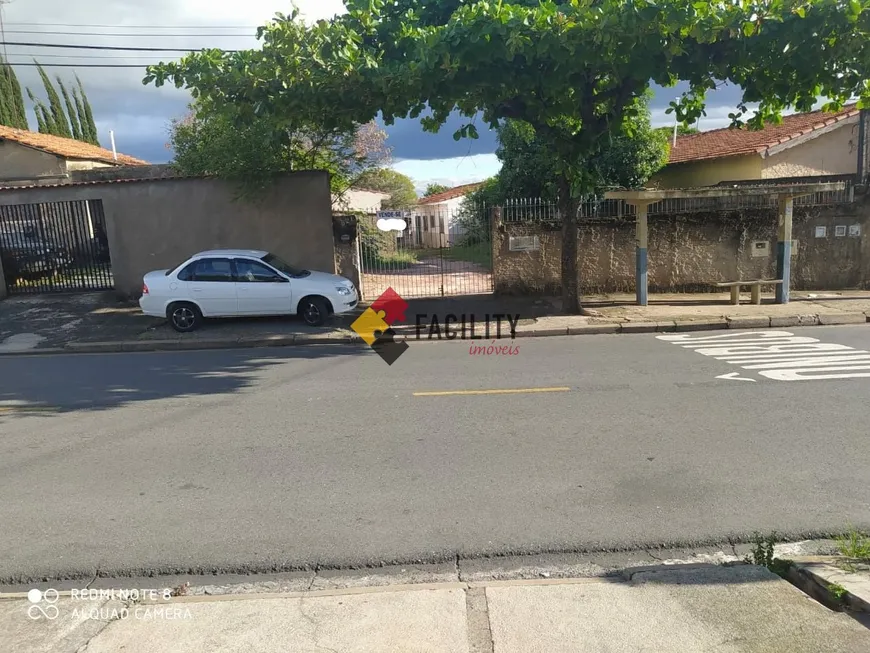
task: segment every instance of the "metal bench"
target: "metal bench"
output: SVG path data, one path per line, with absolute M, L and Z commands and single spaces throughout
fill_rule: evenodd
M 718 288 L 722 288 L 726 287 L 730 288 L 732 305 L 738 305 L 740 288 L 748 286 L 751 288 L 751 304 L 760 305 L 761 301 L 760 290 L 763 285 L 779 285 L 784 282 L 781 280 L 753 280 L 751 281 L 742 281 L 718 282 L 712 285 Z

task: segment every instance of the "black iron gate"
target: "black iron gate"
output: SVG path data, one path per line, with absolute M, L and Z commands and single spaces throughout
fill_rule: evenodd
M 113 285 L 104 213 L 101 200 L 77 200 L 60 202 L 0 206 L 0 260 L 9 294 L 89 291 L 112 289 Z
M 403 298 L 437 297 L 476 294 L 487 294 L 493 292 L 492 258 L 492 239 L 488 207 L 464 205 L 452 211 L 443 207 L 421 205 L 403 216 L 406 227 L 404 231 L 382 231 L 377 228 L 377 218 L 361 219 L 360 228 L 363 299 L 372 301 L 388 288 L 392 288 Z

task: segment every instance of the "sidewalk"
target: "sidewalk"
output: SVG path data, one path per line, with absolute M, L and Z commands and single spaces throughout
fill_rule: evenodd
M 819 292 L 793 292 L 791 304 L 774 305 L 772 297 L 764 297 L 762 305 L 730 305 L 728 293 L 668 294 L 651 295 L 649 307 L 636 306 L 633 294 L 584 297 L 587 316 L 561 316 L 561 301 L 556 298 L 499 297 L 493 295 L 410 300 L 404 321 L 393 329 L 407 337 L 416 338 L 416 322 L 422 324 L 421 338 L 428 339 L 428 327 L 435 316 L 442 327 L 448 314 L 480 324 L 496 314 L 519 315 L 517 335 L 522 337 L 734 328 L 782 328 L 820 324 L 865 324 L 870 316 L 870 291 Z M 296 318 L 260 318 L 208 321 L 201 329 L 189 334 L 177 334 L 162 319 L 143 316 L 135 303 L 119 303 L 110 292 L 78 295 L 49 295 L 11 298 L 0 302 L 0 354 L 44 352 L 103 352 L 255 347 L 362 342 L 349 326 L 361 311 L 336 317 L 323 328 L 308 327 Z
M 27 598 L 0 599 L 0 649 L 25 653 L 132 653 L 162 651 L 177 653 L 284 652 L 387 653 L 600 653 L 604 651 L 653 651 L 657 653 L 736 652 L 797 653 L 825 651 L 864 653 L 870 650 L 870 631 L 846 614 L 831 611 L 764 568 L 742 564 L 733 566 L 702 565 L 635 567 L 611 577 L 465 582 L 349 588 L 265 594 L 192 595 L 136 602 L 107 599 L 74 599 L 64 595 L 51 605 L 44 599 L 32 604 Z M 57 617 L 49 620 L 31 608 L 38 605 L 49 612 L 49 605 L 57 607 Z

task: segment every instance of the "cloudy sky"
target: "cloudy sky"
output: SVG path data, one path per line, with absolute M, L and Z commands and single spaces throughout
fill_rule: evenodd
M 100 46 L 199 49 L 205 47 L 236 49 L 256 47 L 255 30 L 278 12 L 289 13 L 292 6 L 288 0 L 52 0 L 6 0 L 3 9 L 6 59 L 12 63 L 28 64 L 36 57 L 52 77 L 57 75 L 70 80 L 78 73 L 89 95 L 103 146 L 109 147 L 109 130 L 113 130 L 118 151 L 156 163 L 170 160 L 173 154 L 167 146 L 169 120 L 183 115 L 190 98 L 185 91 L 141 85 L 145 65 L 178 57 L 182 54 L 39 47 L 32 45 L 11 45 L 7 42 Z M 458 118 L 436 135 L 423 133 L 417 121 L 404 120 L 387 129 L 396 169 L 410 176 L 421 190 L 429 181 L 455 185 L 485 179 L 498 171 L 494 134 L 482 132 L 479 140 L 454 141 L 452 137 Z M 700 121 L 702 130 L 727 125 L 727 116 L 739 98 L 739 91 L 725 88 L 709 98 L 708 116 Z M 343 10 L 342 0 L 295 0 L 307 19 L 328 18 Z M 652 116 L 656 125 L 674 124 L 663 111 L 680 89 L 657 89 Z M 39 96 L 45 96 L 35 68 L 18 65 L 16 71 L 23 86 L 30 86 Z M 37 125 L 31 113 L 32 129 Z

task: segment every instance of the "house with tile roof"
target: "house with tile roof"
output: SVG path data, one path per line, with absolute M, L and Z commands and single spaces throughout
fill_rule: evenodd
M 52 184 L 67 183 L 73 172 L 104 167 L 129 166 L 147 166 L 148 162 L 126 155 L 113 152 L 98 146 L 72 139 L 0 126 L 0 185 L 7 186 Z
M 728 181 L 760 180 L 854 174 L 858 173 L 858 162 L 864 151 L 860 140 L 864 133 L 859 128 L 860 110 L 854 105 L 848 105 L 837 113 L 818 111 L 785 116 L 779 125 L 771 124 L 760 130 L 724 128 L 678 137 L 671 149 L 668 165 L 648 182 L 647 186 L 665 189 L 711 186 Z
M 445 247 L 454 243 L 463 233 L 462 229 L 457 220 L 460 207 L 465 197 L 481 186 L 482 182 L 461 185 L 420 199 L 415 208 L 408 236 L 412 244 L 423 247 Z

